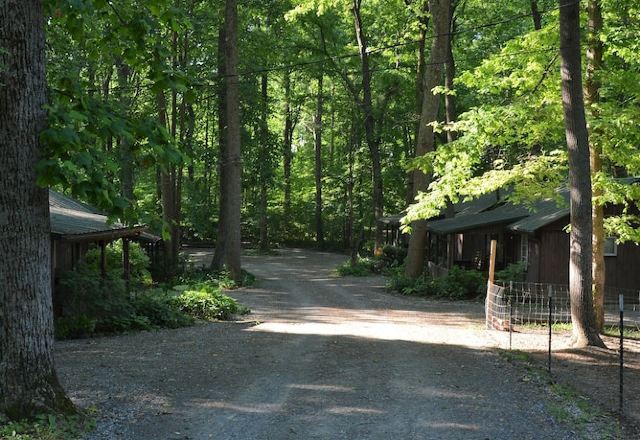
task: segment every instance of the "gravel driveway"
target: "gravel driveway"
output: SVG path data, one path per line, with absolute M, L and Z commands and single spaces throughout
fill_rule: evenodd
M 581 437 L 549 415 L 544 403 L 545 389 L 523 379 L 523 370 L 504 361 L 490 348 L 492 341 L 482 328 L 483 310 L 482 304 L 434 302 L 389 295 L 382 290 L 383 278 L 335 278 L 332 270 L 346 257 L 333 254 L 288 249 L 276 256 L 244 258 L 245 267 L 258 277 L 255 287 L 231 293 L 254 311 L 247 323 L 215 323 L 180 329 L 57 343 L 56 354 L 60 377 L 75 402 L 98 407 L 98 427 L 89 439 L 163 440 L 168 439 L 302 439 L 505 439 L 572 439 Z

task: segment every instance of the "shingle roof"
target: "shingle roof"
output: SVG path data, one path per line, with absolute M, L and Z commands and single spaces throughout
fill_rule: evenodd
M 503 202 L 494 208 L 486 211 L 473 214 L 456 215 L 455 217 L 431 222 L 427 222 L 427 229 L 438 234 L 445 234 L 462 232 L 471 229 L 512 222 L 523 218 L 529 215 L 529 211 L 526 207 Z
M 535 204 L 534 211 L 531 212 L 529 216 L 509 225 L 508 229 L 516 232 L 529 233 L 533 233 L 539 229 L 569 215 L 569 192 L 566 188 L 558 192 L 563 199 L 564 203 L 559 204 L 554 200 L 549 199 L 541 201 Z
M 82 236 L 91 235 L 104 234 L 113 238 L 125 236 L 134 236 L 139 234 L 142 228 L 141 226 L 133 227 L 129 227 L 117 222 L 109 223 L 107 216 L 99 213 L 97 209 L 65 196 L 53 190 L 49 190 L 50 220 L 52 234 L 69 238 L 78 238 Z

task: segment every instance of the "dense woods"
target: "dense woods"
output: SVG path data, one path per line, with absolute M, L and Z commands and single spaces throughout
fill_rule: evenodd
M 15 294 L 29 307 L 10 332 L 0 333 L 1 412 L 13 408 L 22 414 L 34 411 L 6 398 L 11 393 L 52 407 L 69 403 L 59 397 L 50 358 L 52 344 L 44 187 L 56 188 L 98 207 L 125 224 L 146 224 L 164 240 L 163 274 L 177 274 L 181 243 L 205 243 L 215 246 L 214 269 L 227 268 L 235 281 L 241 282 L 241 244 L 255 244 L 263 253 L 283 244 L 351 252 L 354 263 L 360 254 L 380 254 L 385 239 L 381 218 L 401 213 L 410 234 L 405 274 L 414 279 L 425 270 L 425 221 L 431 217 L 450 214 L 453 204 L 509 187 L 509 200 L 532 204 L 540 197 L 558 198 L 557 189 L 568 186 L 571 194 L 571 299 L 576 344 L 601 344 L 597 331 L 603 326 L 604 238 L 611 235 L 619 242 L 640 242 L 639 189 L 617 178 L 640 175 L 640 2 L 636 0 L 496 0 L 265 0 L 208 2 L 199 0 L 33 0 L 28 2 L 4 1 L 0 7 L 0 184 L 1 196 L 0 276 L 0 318 L 16 316 Z M 24 384 L 14 377 L 16 371 L 27 371 L 25 362 L 38 368 Z M 604 218 L 603 207 L 608 202 L 623 207 L 614 215 Z M 11 351 L 20 338 L 27 349 L 21 357 Z M 17 248 L 11 240 L 26 231 L 32 231 Z

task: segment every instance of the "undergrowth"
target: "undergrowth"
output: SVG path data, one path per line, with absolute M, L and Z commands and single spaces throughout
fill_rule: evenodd
M 137 330 L 153 330 L 161 328 L 176 328 L 192 325 L 198 320 L 230 320 L 235 315 L 250 313 L 248 309 L 221 291 L 238 287 L 226 272 L 213 273 L 203 270 L 188 272 L 164 284 L 154 288 L 145 288 L 129 293 L 118 273 L 108 271 L 106 277 L 102 278 L 96 269 L 87 264 L 80 264 L 76 269 L 65 274 L 61 282 L 64 315 L 55 319 L 55 332 L 58 339 L 78 338 L 101 334 L 109 334 Z M 255 278 L 251 274 L 243 272 L 243 285 L 253 284 Z
M 75 440 L 81 437 L 85 433 L 95 428 L 95 420 L 89 415 L 75 416 L 71 416 L 63 418 L 52 415 L 39 415 L 34 420 L 14 421 L 10 421 L 0 416 L 0 439 L 5 440 Z
M 405 295 L 426 296 L 456 300 L 465 299 L 472 299 L 484 293 L 486 282 L 482 273 L 471 270 L 466 270 L 453 266 L 445 276 L 439 278 L 423 275 L 415 279 L 406 276 L 403 271 L 399 271 L 391 276 L 387 283 L 387 289 L 399 292 Z

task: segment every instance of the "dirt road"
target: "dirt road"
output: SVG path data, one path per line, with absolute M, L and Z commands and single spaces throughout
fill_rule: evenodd
M 570 439 L 582 437 L 553 419 L 545 407 L 543 389 L 523 379 L 523 370 L 506 362 L 486 346 L 491 344 L 482 328 L 482 305 L 467 303 L 439 303 L 388 295 L 382 289 L 383 278 L 336 278 L 331 272 L 345 257 L 331 254 L 291 250 L 269 257 L 246 257 L 244 266 L 258 277 L 257 286 L 232 293 L 254 311 L 250 318 L 259 322 L 209 324 L 189 328 L 59 343 L 56 352 L 61 379 L 73 398 L 82 405 L 96 405 L 99 412 L 98 429 L 88 438 L 147 440 L 178 439 L 303 439 L 505 439 Z

